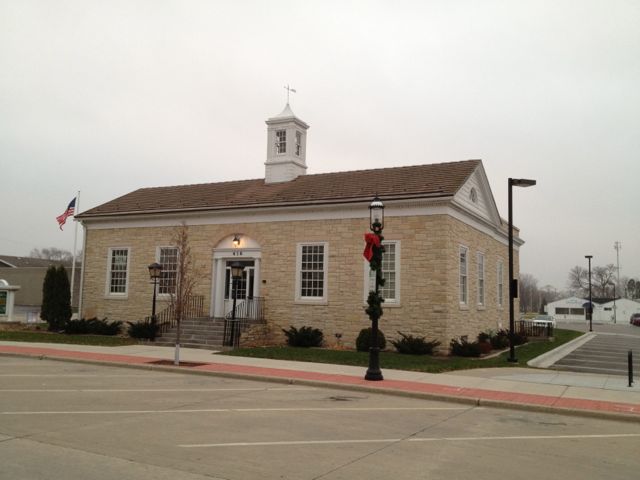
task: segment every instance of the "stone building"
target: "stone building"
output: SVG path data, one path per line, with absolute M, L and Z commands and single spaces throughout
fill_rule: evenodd
M 508 225 L 500 218 L 481 160 L 306 175 L 307 124 L 294 115 L 288 104 L 282 113 L 267 120 L 267 151 L 265 178 L 205 184 L 140 189 L 77 215 L 85 228 L 81 307 L 83 316 L 132 321 L 141 320 L 150 313 L 152 291 L 146 266 L 157 261 L 165 267 L 158 292 L 160 310 L 166 306 L 175 278 L 175 246 L 171 243 L 175 225 L 187 223 L 193 255 L 205 275 L 195 289 L 211 322 L 229 315 L 231 304 L 230 262 L 240 259 L 245 267 L 238 291 L 238 301 L 246 308 L 259 300 L 263 322 L 258 335 L 265 342 L 282 342 L 281 328 L 311 326 L 322 329 L 328 344 L 340 341 L 349 347 L 361 329 L 370 325 L 364 310 L 370 282 L 368 264 L 363 258 L 363 235 L 369 228 L 369 204 L 377 193 L 385 204 L 384 313 L 379 325 L 388 338 L 397 337 L 397 331 L 437 338 L 446 346 L 451 338 L 508 326 Z M 520 239 L 515 229 L 515 271 L 517 276 Z

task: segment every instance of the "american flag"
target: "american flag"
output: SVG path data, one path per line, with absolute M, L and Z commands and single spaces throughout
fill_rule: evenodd
M 69 204 L 64 213 L 56 217 L 60 229 L 63 230 L 63 226 L 66 222 L 67 218 L 74 215 L 76 201 L 75 197 Z

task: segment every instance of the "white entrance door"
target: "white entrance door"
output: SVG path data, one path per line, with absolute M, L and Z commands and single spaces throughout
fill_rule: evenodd
M 243 310 L 242 304 L 253 299 L 255 286 L 255 270 L 254 261 L 242 261 L 245 266 L 243 271 L 242 278 L 237 281 L 236 292 L 236 313 Z M 231 274 L 230 261 L 226 264 L 225 273 L 224 311 L 225 316 L 233 311 L 233 279 Z

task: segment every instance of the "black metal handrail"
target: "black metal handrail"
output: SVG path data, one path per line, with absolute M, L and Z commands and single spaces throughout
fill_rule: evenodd
M 204 296 L 200 295 L 195 295 L 188 297 L 183 314 L 183 319 L 196 318 L 205 316 L 204 311 Z M 175 316 L 175 308 L 173 303 L 156 315 L 156 322 L 159 327 L 159 333 L 164 333 L 176 326 L 177 322 Z M 144 321 L 150 321 L 150 317 L 146 317 Z
M 223 346 L 231 346 L 235 348 L 239 347 L 240 336 L 242 332 L 246 330 L 250 325 L 265 322 L 264 311 L 264 306 L 265 302 L 263 297 L 255 297 L 242 300 L 236 303 L 235 316 L 234 320 L 233 310 L 225 316 Z
M 528 337 L 545 337 L 549 338 L 553 336 L 553 332 L 554 328 L 552 323 L 550 322 L 542 324 L 529 320 L 517 320 L 515 323 L 515 329 L 519 334 L 524 335 Z
M 248 298 L 236 301 L 235 314 L 235 319 L 248 319 L 255 320 L 259 322 L 264 322 L 264 297 L 254 297 L 252 298 Z M 233 316 L 233 311 L 226 314 L 225 318 L 230 320 Z

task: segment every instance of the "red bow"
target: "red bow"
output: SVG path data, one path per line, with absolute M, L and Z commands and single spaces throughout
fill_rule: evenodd
M 380 247 L 380 240 L 379 236 L 372 233 L 365 233 L 364 238 L 366 243 L 365 248 L 363 255 L 366 260 L 370 262 L 373 256 L 373 247 Z

